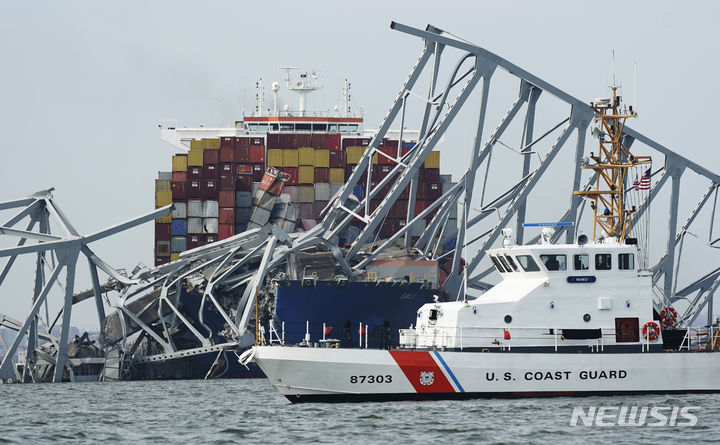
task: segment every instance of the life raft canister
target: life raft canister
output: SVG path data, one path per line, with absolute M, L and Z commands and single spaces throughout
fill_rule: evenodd
M 642 333 L 643 337 L 649 339 L 647 340 L 653 341 L 657 339 L 659 335 L 660 329 L 658 325 L 655 322 L 651 321 L 644 324 L 642 328 Z
M 671 326 L 675 324 L 678 315 L 676 310 L 672 307 L 669 306 L 662 309 L 660 313 L 660 320 L 663 326 Z

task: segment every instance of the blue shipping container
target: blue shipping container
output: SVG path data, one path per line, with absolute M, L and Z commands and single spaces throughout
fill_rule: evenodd
M 363 187 L 361 186 L 355 186 L 353 190 L 353 194 L 359 199 L 357 200 L 362 200 L 363 198 Z
M 174 236 L 185 236 L 187 233 L 186 219 L 173 219 L 171 225 L 171 234 Z

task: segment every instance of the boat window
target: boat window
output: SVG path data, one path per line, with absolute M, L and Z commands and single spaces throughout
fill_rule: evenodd
M 545 266 L 549 271 L 553 271 L 566 270 L 566 255 L 552 254 L 554 255 L 540 255 L 541 260 Z
M 278 131 L 279 129 L 279 125 L 274 123 L 272 124 L 270 124 L 270 129 L 273 131 Z
M 589 255 L 587 254 L 577 254 L 579 255 L 574 255 L 574 270 L 588 270 L 589 268 Z
M 615 321 L 616 342 L 620 343 L 623 342 L 639 342 L 639 318 L 616 318 Z
M 338 131 L 338 127 L 337 124 L 329 124 L 328 132 L 336 132 Z
M 507 272 L 512 272 L 512 270 L 503 256 L 500 255 L 497 257 L 502 264 L 504 268 Z
M 531 255 L 519 255 L 516 257 L 522 268 L 527 272 L 533 272 L 540 271 L 539 267 Z
M 311 129 L 311 124 L 307 123 L 297 123 L 295 127 L 297 131 L 310 131 Z
M 313 124 L 312 126 L 312 130 L 315 131 L 326 131 L 327 129 L 327 124 Z
M 490 258 L 493 263 L 498 270 L 498 271 L 502 273 L 506 271 L 505 270 L 495 256 L 491 255 Z
M 595 254 L 595 270 L 611 270 L 611 254 Z
M 517 272 L 518 270 L 518 268 L 514 261 L 510 255 L 505 255 L 505 257 L 507 261 L 508 264 L 512 267 L 513 271 Z
M 631 253 L 627 253 L 623 254 L 618 254 L 618 268 L 621 270 L 630 270 L 634 269 L 634 255 Z
M 283 131 L 294 131 L 294 124 L 282 123 L 280 125 L 280 130 Z

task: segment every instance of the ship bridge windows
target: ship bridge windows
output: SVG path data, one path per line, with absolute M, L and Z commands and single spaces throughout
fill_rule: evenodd
M 336 124 L 332 124 L 332 123 L 328 125 L 328 131 L 331 132 L 337 132 L 338 130 L 338 125 Z
M 621 270 L 634 270 L 634 254 L 630 253 L 623 253 L 618 255 L 618 268 Z
M 311 129 L 311 124 L 307 123 L 299 123 L 295 124 L 295 129 L 298 131 L 310 131 Z
M 595 270 L 611 270 L 611 262 L 612 257 L 611 254 L 605 253 L 595 254 Z
M 324 132 L 327 131 L 327 124 L 312 124 L 312 130 L 315 131 L 320 131 Z
M 357 124 L 350 125 L 352 124 L 339 124 L 338 128 L 339 132 L 345 132 L 349 133 L 351 132 L 355 132 L 359 129 Z
M 509 255 L 505 255 L 505 258 L 507 262 L 511 267 L 514 272 L 518 272 L 518 268 L 515 262 L 511 256 Z
M 550 271 L 562 271 L 566 270 L 566 255 L 562 254 L 548 254 L 546 255 L 540 255 L 541 260 L 549 272 Z
M 513 271 L 505 259 L 502 255 L 498 255 L 498 259 L 502 265 L 506 272 L 511 272 Z
M 589 255 L 587 254 L 576 254 L 578 255 L 574 255 L 574 270 L 588 270 L 589 268 Z
M 522 268 L 527 272 L 536 272 L 541 270 L 531 255 L 517 255 L 516 257 Z
M 291 123 L 281 123 L 280 126 L 280 130 L 283 131 L 294 131 L 295 127 L 295 125 Z
M 506 271 L 503 266 L 502 266 L 498 260 L 494 255 L 490 255 L 490 258 L 497 270 L 502 273 L 506 272 Z

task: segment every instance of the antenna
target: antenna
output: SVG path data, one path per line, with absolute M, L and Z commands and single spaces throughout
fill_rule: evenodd
M 636 109 L 638 108 L 637 97 L 637 61 L 634 61 L 634 72 L 633 93 L 633 105 Z
M 616 86 L 615 67 L 615 52 L 613 48 L 612 53 L 612 85 L 613 87 Z
M 262 78 L 260 78 L 256 85 L 257 90 L 256 95 L 257 104 L 255 114 L 257 117 L 262 116 L 263 108 L 264 92 L 264 88 Z

